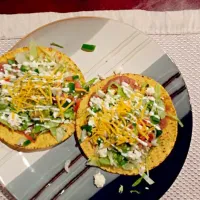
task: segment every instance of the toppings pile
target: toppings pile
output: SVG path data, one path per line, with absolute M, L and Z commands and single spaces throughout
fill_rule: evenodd
M 19 145 L 25 146 L 35 141 L 38 135 L 50 131 L 58 142 L 62 141 L 66 132 L 66 128 L 65 124 L 74 123 L 75 117 L 75 110 L 77 110 L 80 96 L 87 92 L 83 87 L 84 85 L 82 75 L 74 66 L 71 61 L 62 59 L 62 55 L 54 51 L 50 52 L 43 48 L 37 47 L 33 44 L 30 44 L 29 51 L 18 53 L 14 58 L 10 59 L 5 63 L 0 64 L 0 122 L 21 134 L 27 138 L 27 140 L 23 139 L 19 140 Z
M 152 146 L 157 146 L 157 140 L 162 133 L 163 125 L 161 126 L 165 120 L 166 114 L 166 109 L 161 95 L 160 84 L 153 87 L 146 84 L 140 85 L 131 78 L 122 75 L 110 80 L 103 88 L 92 95 L 89 101 L 88 110 L 87 123 L 82 126 L 81 142 L 89 141 L 96 151 L 94 157 L 90 158 L 89 163 L 90 165 L 103 166 L 110 166 L 119 167 L 127 170 L 131 170 L 135 168 L 138 168 L 140 174 L 143 174 L 147 167 L 144 163 L 149 151 Z

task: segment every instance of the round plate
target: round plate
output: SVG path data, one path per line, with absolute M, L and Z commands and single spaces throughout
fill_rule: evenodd
M 51 194 L 48 198 L 58 197 L 60 195 L 61 199 L 109 199 L 158 199 L 167 191 L 174 181 L 179 173 L 183 165 L 189 149 L 192 131 L 192 114 L 187 89 L 184 81 L 178 69 L 166 54 L 161 50 L 159 46 L 146 35 L 130 26 L 119 22 L 104 18 L 84 17 L 63 20 L 52 23 L 42 27 L 34 31 L 18 42 L 13 48 L 16 48 L 28 45 L 31 40 L 36 41 L 38 45 L 49 46 L 53 42 L 63 46 L 65 48 L 57 48 L 68 55 L 72 58 L 82 71 L 87 79 L 97 76 L 98 74 L 106 76 L 111 75 L 115 69 L 122 67 L 124 72 L 144 74 L 151 77 L 163 85 L 169 93 L 173 101 L 177 111 L 178 116 L 184 124 L 184 128 L 178 128 L 178 137 L 174 148 L 171 153 L 164 162 L 154 169 L 150 171 L 150 177 L 156 182 L 150 186 L 144 181 L 136 188 L 130 187 L 139 176 L 122 176 L 110 174 L 102 171 L 106 178 L 106 186 L 101 189 L 94 187 L 92 178 L 95 173 L 102 170 L 94 168 L 87 168 L 84 163 L 85 159 L 80 162 L 84 165 L 82 171 L 78 170 L 80 165 L 74 164 L 70 172 L 62 182 L 58 189 L 56 179 L 51 185 Z M 83 43 L 96 45 L 95 52 L 85 52 L 80 49 Z M 47 174 L 52 177 L 56 175 L 60 169 L 51 171 Z M 118 190 L 120 185 L 124 185 L 124 192 L 119 195 Z M 39 194 L 45 197 L 46 189 L 43 188 Z M 130 193 L 130 190 L 138 190 L 140 194 L 134 193 Z M 33 179 L 29 179 L 28 185 L 34 184 Z M 37 189 L 39 191 L 45 182 L 39 185 Z M 69 150 L 74 152 L 77 147 L 73 147 Z

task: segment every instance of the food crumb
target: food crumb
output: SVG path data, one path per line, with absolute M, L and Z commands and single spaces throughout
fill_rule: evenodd
M 94 184 L 95 184 L 97 188 L 102 188 L 104 185 L 106 180 L 104 176 L 99 172 L 98 173 L 94 175 Z
M 65 167 L 64 167 L 66 172 L 69 173 L 69 166 L 71 162 L 71 160 L 67 160 L 65 163 Z

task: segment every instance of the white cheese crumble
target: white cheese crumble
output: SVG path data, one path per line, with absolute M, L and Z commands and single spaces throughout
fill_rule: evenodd
M 22 146 L 26 140 L 25 138 L 20 138 L 17 144 L 17 145 Z
M 96 116 L 96 113 L 94 112 L 89 108 L 87 108 L 87 110 L 92 116 Z
M 103 100 L 97 97 L 92 97 L 90 100 L 90 104 L 89 102 L 90 106 L 96 105 L 98 107 L 96 108 L 102 109 L 102 106 Z
M 97 95 L 102 98 L 106 95 L 105 94 L 102 90 L 98 90 Z
M 139 160 L 140 159 L 142 154 L 140 154 L 142 153 L 136 150 L 134 152 L 130 151 L 127 152 L 127 157 L 133 160 Z
M 107 157 L 107 148 L 101 148 L 103 149 L 99 149 L 98 152 L 99 156 L 105 158 L 103 157 Z
M 94 184 L 95 184 L 97 188 L 102 188 L 104 185 L 106 180 L 104 176 L 99 172 L 98 173 L 94 175 Z
M 69 88 L 68 87 L 66 88 L 62 88 L 62 91 L 67 92 L 65 93 L 69 92 Z
M 22 122 L 22 121 L 19 116 L 19 115 L 14 113 L 10 113 L 8 117 L 8 123 L 12 126 L 17 126 L 15 127 L 19 126 Z
M 148 87 L 146 90 L 146 94 L 150 96 L 151 96 L 156 93 L 155 92 L 155 91 L 153 87 Z
M 95 124 L 94 117 L 90 117 L 88 122 L 88 126 L 89 125 L 93 127 L 95 127 Z
M 87 137 L 87 133 L 85 129 L 83 129 L 81 133 L 81 141 L 84 141 Z
M 56 111 L 54 112 L 53 113 L 53 117 L 56 118 L 57 118 L 59 114 L 60 113 Z

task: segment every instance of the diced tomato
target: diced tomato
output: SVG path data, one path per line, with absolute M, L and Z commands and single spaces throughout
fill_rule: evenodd
M 128 127 L 128 128 L 133 129 L 133 125 L 131 123 Z
M 140 134 L 139 135 L 139 139 L 142 139 L 140 140 L 145 141 L 147 139 L 145 137 Z
M 75 84 L 75 88 L 77 89 L 81 89 L 82 87 L 79 81 L 76 81 Z
M 140 143 L 138 143 L 138 146 L 141 150 L 143 147 L 144 146 Z
M 114 82 L 119 84 L 123 82 L 125 82 L 130 85 L 133 89 L 139 89 L 139 87 L 133 79 L 128 77 L 129 76 L 121 75 L 123 76 L 119 75 L 118 76 L 113 78 L 114 79 L 109 80 L 107 84 L 103 87 L 103 91 L 107 91 L 108 88 L 111 83 Z
M 148 147 L 151 147 L 152 145 L 149 141 L 148 143 Z
M 156 136 L 152 133 L 151 133 L 147 136 L 149 136 L 148 142 L 151 142 L 155 137 Z
M 0 72 L 3 72 L 4 74 L 4 68 L 2 63 L 0 63 Z
M 71 76 L 69 76 L 64 79 L 67 81 L 73 81 L 73 77 Z
M 161 119 L 159 124 L 161 129 L 164 129 L 167 125 L 167 119 L 165 118 L 163 119 Z
M 76 113 L 80 105 L 81 99 L 76 99 L 74 107 L 74 110 Z
M 20 131 L 18 132 L 23 135 L 29 140 L 32 142 L 35 142 L 34 137 L 33 139 L 30 135 L 26 134 L 24 133 L 26 132 Z
M 10 77 L 5 77 L 7 78 L 4 78 L 5 81 L 10 82 Z

